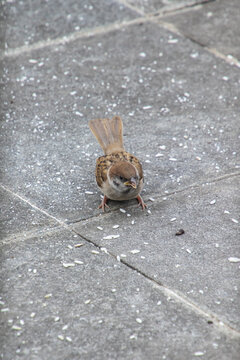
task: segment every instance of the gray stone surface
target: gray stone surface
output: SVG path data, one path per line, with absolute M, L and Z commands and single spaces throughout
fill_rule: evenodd
M 127 0 L 126 3 L 129 4 L 135 8 L 139 11 L 145 13 L 145 14 L 155 12 L 157 13 L 160 9 L 161 12 L 168 12 L 184 8 L 189 6 L 193 6 L 211 1 L 212 0 L 146 0 Z
M 0 188 L 0 200 L 1 204 L 0 217 L 0 239 L 6 242 L 17 237 L 23 238 L 33 231 L 37 231 L 46 230 L 46 227 L 52 228 L 54 226 L 58 225 L 54 220 L 43 214 L 38 211 L 28 204 L 20 200 L 20 199 L 6 191 Z
M 236 130 L 239 111 L 239 71 L 208 53 L 199 46 L 181 37 L 177 37 L 155 24 L 133 25 L 122 30 L 75 41 L 67 45 L 44 49 L 13 59 L 7 59 L 4 65 L 4 87 L 3 98 L 5 117 L 1 130 L 2 154 L 5 164 L 2 173 L 2 181 L 26 196 L 53 215 L 73 221 L 97 214 L 97 205 L 99 201 L 94 177 L 95 159 L 101 152 L 86 123 L 94 117 L 119 115 L 123 116 L 126 149 L 134 153 L 143 161 L 146 180 L 146 190 L 148 194 L 165 192 L 193 183 L 234 171 L 239 168 L 236 157 L 239 140 Z M 86 195 L 85 191 L 92 191 L 94 195 Z M 166 146 L 165 151 L 160 148 Z
M 5 331 L 1 335 L 1 358 L 5 360 L 36 359 L 143 359 L 147 357 L 153 359 L 194 359 L 199 352 L 206 358 L 213 359 L 228 358 L 237 359 L 239 347 L 237 340 L 229 338 L 214 324 L 208 324 L 207 319 L 197 315 L 169 296 L 164 295 L 162 289 L 103 252 L 92 254 L 93 246 L 87 244 L 75 249 L 74 244 L 83 243 L 82 239 L 62 231 L 54 235 L 29 239 L 24 243 L 3 247 L 2 271 L 4 283 L 2 289 L 2 308 L 6 310 L 1 313 L 1 329 Z M 75 260 L 82 260 L 83 264 L 65 268 L 62 263 L 71 263 Z
M 196 0 L 128 1 L 37 1 L 33 2 L 6 0 L 1 2 L 0 41 L 5 37 L 10 51 L 1 54 L 0 82 L 1 88 L 0 124 L 1 208 L 2 235 L 1 250 L 1 330 L 0 359 L 5 360 L 145 359 L 192 360 L 199 357 L 208 360 L 238 360 L 240 351 L 239 282 L 239 154 L 239 67 L 229 65 L 228 50 L 237 57 L 238 33 L 236 18 L 239 8 L 238 2 L 230 1 L 224 13 L 225 1 L 200 1 Z M 111 117 L 116 114 L 123 118 L 125 148 L 142 159 L 145 176 L 145 188 L 142 195 L 148 206 L 147 212 L 140 211 L 135 201 L 119 203 L 110 202 L 110 211 L 103 214 L 97 209 L 100 199 L 94 177 L 95 159 L 102 153 L 86 123 L 94 117 Z M 207 45 L 221 52 L 217 57 L 207 50 Z M 182 236 L 175 235 L 180 228 L 186 230 Z M 180 28 L 181 36 L 168 29 Z M 120 235 L 114 239 L 103 238 L 110 235 Z M 173 9 L 175 16 L 169 16 Z
M 186 14 L 179 14 L 175 16 L 167 17 L 164 20 L 175 25 L 185 36 L 189 37 L 203 45 L 211 48 L 215 48 L 220 52 L 226 55 L 231 59 L 231 55 L 235 57 L 240 61 L 240 35 L 239 22 L 240 2 L 237 0 L 223 0 L 221 1 L 213 1 L 197 9 L 193 9 Z
M 239 225 L 231 219 L 239 221 L 239 206 L 240 200 L 238 191 L 240 175 L 229 179 L 187 190 L 153 202 L 149 207 L 151 214 L 147 213 L 143 214 L 139 208 L 135 207 L 128 209 L 128 213 L 113 212 L 106 216 L 100 216 L 95 219 L 86 221 L 85 225 L 77 224 L 73 227 L 77 232 L 100 246 L 104 247 L 116 256 L 120 256 L 124 261 L 159 282 L 169 287 L 182 292 L 200 306 L 206 307 L 232 326 L 237 327 L 240 331 L 239 297 L 239 263 L 231 263 L 228 259 L 232 257 L 240 258 L 239 238 L 235 236 Z M 181 228 L 185 230 L 185 234 L 176 237 L 176 232 Z M 120 235 L 117 239 L 103 239 L 109 235 Z M 113 225 L 119 225 L 118 229 L 113 229 Z M 97 226 L 101 226 L 103 230 L 98 230 Z M 136 254 L 130 251 L 139 250 Z
M 65 36 L 75 31 L 80 31 L 85 29 L 108 24 L 108 23 L 117 22 L 134 18 L 136 15 L 131 9 L 127 8 L 119 3 L 111 0 L 91 1 L 57 0 L 41 1 L 42 0 L 28 1 L 11 1 L 3 0 L 1 8 L 0 21 L 0 45 L 2 49 L 14 48 L 14 47 L 32 44 L 35 42 Z

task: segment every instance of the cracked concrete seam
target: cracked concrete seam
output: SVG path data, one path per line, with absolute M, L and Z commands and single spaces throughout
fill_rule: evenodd
M 71 225 L 84 223 L 84 221 L 93 220 L 103 215 L 102 211 L 96 215 L 81 219 L 77 219 L 73 221 L 65 222 L 48 213 L 48 212 L 40 208 L 24 197 L 14 192 L 1 183 L 0 186 L 2 189 L 26 203 L 31 207 L 48 217 L 55 221 L 60 226 L 54 226 L 50 228 L 49 227 L 41 229 L 32 230 L 25 233 L 24 240 L 22 234 L 14 234 L 8 237 L 2 239 L 2 246 L 10 242 L 13 243 L 23 240 L 23 241 L 35 236 L 41 235 L 41 236 L 45 235 L 49 233 L 53 233 L 62 230 L 62 228 L 66 229 L 71 232 L 75 233 L 79 236 L 84 240 L 91 243 L 91 241 L 81 234 L 76 232 L 75 230 L 71 228 Z M 240 176 L 240 172 L 225 174 L 216 178 L 207 180 L 201 183 L 195 183 L 183 188 L 173 191 L 159 195 L 155 193 L 150 195 L 149 197 L 154 197 L 155 202 L 161 202 L 162 197 L 168 197 L 193 189 L 200 188 L 204 184 L 213 184 L 223 180 L 235 177 Z M 104 217 L 109 216 L 114 212 L 116 212 L 120 209 L 116 208 L 118 209 L 112 209 L 109 213 L 104 213 Z M 136 205 L 131 205 L 127 208 L 132 208 Z M 93 245 L 97 246 L 96 244 Z
M 185 39 L 187 39 L 199 46 L 211 54 L 215 57 L 223 60 L 228 64 L 232 66 L 233 65 L 239 68 L 240 68 L 240 61 L 236 58 L 232 56 L 230 57 L 218 51 L 217 49 L 208 47 L 199 41 L 195 40 L 194 38 L 187 35 L 178 29 L 174 24 L 166 22 L 160 20 L 164 17 L 160 16 L 154 19 L 156 24 L 157 24 L 167 30 Z M 153 20 L 150 21 L 154 22 Z M 156 21 L 159 20 L 161 21 Z
M 209 48 L 191 38 L 180 31 L 174 24 L 158 20 L 168 16 L 190 11 L 193 9 L 197 9 L 202 6 L 211 2 L 215 2 L 217 0 L 210 0 L 206 1 L 202 0 L 196 3 L 174 7 L 166 7 L 163 9 L 158 11 L 145 14 L 135 7 L 129 4 L 127 1 L 117 0 L 118 2 L 139 13 L 140 17 L 132 20 L 112 23 L 108 25 L 99 26 L 94 28 L 90 28 L 71 33 L 69 35 L 60 37 L 59 38 L 40 41 L 32 44 L 33 45 L 25 45 L 15 48 L 11 48 L 6 51 L 0 56 L 0 60 L 11 57 L 15 57 L 25 53 L 30 53 L 33 51 L 48 47 L 55 46 L 62 44 L 63 45 L 77 40 L 99 35 L 103 34 L 137 24 L 145 23 L 149 22 L 158 25 L 175 34 L 191 41 L 197 44 L 216 57 L 222 59 L 228 64 L 240 67 L 240 61 L 232 56 L 231 59 L 226 55 L 213 48 Z
M 0 248 L 5 246 L 6 245 L 16 243 L 30 239 L 35 237 L 39 237 L 44 236 L 50 234 L 54 234 L 63 230 L 62 226 L 60 225 L 58 226 L 49 227 L 44 227 L 40 229 L 37 229 L 28 231 L 24 231 L 17 233 L 11 235 L 3 238 L 2 240 L 1 238 Z
M 193 189 L 200 188 L 202 185 L 207 184 L 213 184 L 226 179 L 232 178 L 236 176 L 240 176 L 240 172 L 236 172 L 236 173 L 225 174 L 216 178 L 207 180 L 201 183 L 194 183 L 188 186 L 172 191 L 163 194 L 155 193 L 149 195 L 149 198 L 153 197 L 156 203 L 157 201 L 161 202 L 162 197 L 168 197 Z M 85 221 L 94 219 L 99 217 L 102 213 L 102 212 L 97 215 L 91 216 L 90 217 L 72 221 L 68 222 L 69 225 L 80 223 Z M 105 216 L 109 215 L 113 212 L 119 211 L 118 207 L 117 209 L 112 209 L 111 212 L 105 213 L 104 214 Z M 135 207 L 135 205 L 131 205 L 127 208 L 131 208 Z M 147 202 L 147 200 L 144 201 Z
M 144 272 L 130 264 L 126 261 L 122 259 L 119 260 L 122 264 L 135 271 L 153 284 L 167 297 L 172 297 L 174 300 L 179 302 L 184 307 L 189 309 L 199 316 L 203 317 L 212 321 L 218 330 L 224 333 L 228 336 L 235 337 L 240 337 L 240 332 L 227 323 L 221 320 L 216 314 L 212 312 L 208 309 L 204 309 L 184 295 L 180 292 L 170 288 L 148 275 Z M 60 231 L 64 229 L 78 236 L 83 240 L 99 249 L 104 252 L 118 261 L 117 256 L 110 251 L 107 250 L 93 241 L 82 235 L 77 231 L 71 228 L 71 224 L 67 224 L 64 222 L 49 214 L 44 210 L 38 207 L 33 204 L 28 200 L 21 196 L 13 192 L 9 189 L 3 185 L 0 185 L 4 190 L 8 192 L 17 197 L 28 204 L 28 205 L 41 212 L 52 219 L 53 219 L 61 226 L 50 229 L 48 228 L 44 233 L 44 228 L 40 235 L 50 232 L 56 232 Z M 239 173 L 233 173 L 231 174 L 226 174 L 213 180 L 208 181 L 208 183 L 213 183 L 218 182 L 227 178 L 235 177 L 240 175 Z M 180 191 L 186 191 L 195 187 L 200 187 L 202 184 L 193 184 L 192 186 Z M 176 194 L 176 191 L 172 194 L 168 194 L 168 196 Z M 11 241 L 17 241 L 17 237 Z M 36 231 L 32 233 L 35 233 L 37 236 L 37 231 Z
M 119 260 L 115 254 L 96 243 L 92 240 L 88 239 L 76 231 L 77 230 L 72 229 L 71 231 L 76 234 L 82 238 L 90 244 L 93 245 L 101 251 L 110 256 L 114 258 L 130 269 L 136 272 L 140 275 L 144 277 L 144 279 L 148 281 L 164 295 L 164 296 L 174 298 L 175 301 L 179 303 L 184 307 L 189 309 L 200 316 L 205 318 L 208 320 L 212 321 L 219 331 L 223 333 L 227 336 L 235 338 L 240 338 L 240 332 L 229 324 L 223 321 L 219 318 L 217 314 L 208 309 L 202 309 L 198 304 L 191 300 L 178 290 L 172 289 L 148 275 L 143 271 L 132 265 L 123 259 Z
M 147 17 L 142 17 L 128 21 L 118 22 L 112 23 L 108 25 L 98 26 L 94 28 L 89 28 L 71 33 L 65 36 L 54 39 L 45 40 L 36 42 L 31 45 L 24 45 L 17 48 L 8 49 L 0 58 L 1 59 L 11 57 L 15 57 L 25 53 L 29 53 L 33 51 L 48 47 L 64 44 L 70 43 L 77 40 L 86 38 L 107 33 L 124 28 L 124 27 L 150 21 Z
M 91 216 L 87 218 L 66 222 L 63 221 L 50 214 L 46 211 L 31 203 L 31 201 L 7 188 L 4 184 L 0 184 L 0 187 L 4 190 L 30 206 L 41 213 L 55 221 L 60 226 L 56 226 L 33 230 L 28 231 L 24 233 L 24 235 L 18 233 L 2 239 L 1 242 L 1 247 L 9 242 L 14 243 L 22 240 L 23 241 L 35 236 L 41 236 L 45 235 L 49 233 L 54 233 L 62 230 L 63 228 L 71 232 L 75 233 L 79 236 L 84 240 L 88 242 L 92 243 L 92 242 L 83 235 L 75 231 L 71 226 L 71 225 L 84 223 L 84 221 L 93 220 L 103 215 L 100 211 L 99 214 Z M 148 197 L 154 197 L 155 202 L 161 202 L 162 197 L 169 197 L 193 189 L 200 188 L 204 184 L 213 184 L 223 180 L 235 177 L 240 175 L 240 171 L 235 173 L 225 174 L 216 178 L 205 181 L 199 184 L 195 183 L 180 189 L 166 193 L 162 194 L 152 194 Z M 104 213 L 104 217 L 109 216 L 114 212 L 116 212 L 120 209 L 116 208 L 118 209 L 112 209 L 109 213 Z M 132 208 L 136 205 L 131 205 L 127 208 Z M 98 247 L 99 246 L 93 243 L 94 245 Z

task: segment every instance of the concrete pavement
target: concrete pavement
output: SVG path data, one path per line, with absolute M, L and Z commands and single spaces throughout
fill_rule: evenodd
M 1 340 L 1 360 L 86 359 L 210 359 L 238 359 L 240 350 L 239 274 L 240 266 L 239 221 L 239 134 L 240 38 L 237 14 L 240 10 L 238 0 L 200 1 L 196 0 L 128 1 L 73 1 L 21 2 L 5 0 L 1 5 L 1 150 Z M 142 194 L 148 205 L 147 211 L 142 212 L 133 201 L 120 203 L 110 202 L 110 211 L 103 214 L 97 208 L 101 198 L 94 177 L 95 159 L 102 154 L 86 123 L 94 117 L 110 117 L 120 114 L 124 123 L 124 139 L 126 150 L 135 154 L 142 161 L 145 177 L 145 188 Z M 175 235 L 181 229 L 185 230 L 182 235 Z

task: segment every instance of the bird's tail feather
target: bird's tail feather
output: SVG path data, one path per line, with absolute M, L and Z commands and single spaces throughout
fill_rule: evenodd
M 123 145 L 122 126 L 122 121 L 119 116 L 115 116 L 111 119 L 94 119 L 89 122 L 89 126 L 91 130 L 97 139 L 105 154 L 106 155 L 110 154 L 116 151 L 124 151 Z

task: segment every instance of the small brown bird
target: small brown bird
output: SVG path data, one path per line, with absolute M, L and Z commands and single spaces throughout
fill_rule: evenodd
M 116 116 L 111 119 L 97 119 L 89 121 L 89 126 L 91 130 L 96 137 L 103 150 L 105 155 L 98 158 L 96 162 L 96 181 L 98 186 L 103 193 L 104 197 L 99 207 L 105 210 L 105 207 L 108 207 L 107 202 L 108 199 L 120 201 L 136 198 L 144 210 L 146 205 L 140 195 L 144 183 L 142 167 L 139 161 L 136 157 L 125 151 L 123 146 L 122 125 L 122 121 L 120 117 Z

